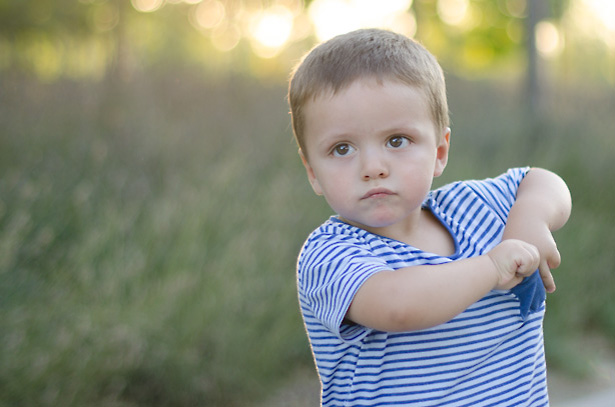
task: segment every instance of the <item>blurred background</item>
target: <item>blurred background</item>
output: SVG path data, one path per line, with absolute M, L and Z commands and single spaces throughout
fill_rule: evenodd
M 361 27 L 385 27 L 418 39 L 437 56 L 447 74 L 452 124 L 452 148 L 449 166 L 435 187 L 453 180 L 494 176 L 513 166 L 544 166 L 558 173 L 569 183 L 574 203 L 572 219 L 556 236 L 564 263 L 555 273 L 558 290 L 549 296 L 545 330 L 549 369 L 577 381 L 606 380 L 615 352 L 615 214 L 615 2 L 607 0 L 81 0 L 0 0 L 0 406 L 241 406 L 261 400 L 295 372 L 312 368 L 311 356 L 298 309 L 295 287 L 295 259 L 306 236 L 332 213 L 323 200 L 312 194 L 296 151 L 285 98 L 288 74 L 304 53 L 321 40 Z

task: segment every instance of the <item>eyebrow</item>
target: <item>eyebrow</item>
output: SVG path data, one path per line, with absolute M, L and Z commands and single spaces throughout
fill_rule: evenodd
M 326 138 L 317 143 L 316 146 L 319 149 L 328 150 L 338 144 L 343 143 L 351 143 L 352 135 L 347 133 L 337 134 Z

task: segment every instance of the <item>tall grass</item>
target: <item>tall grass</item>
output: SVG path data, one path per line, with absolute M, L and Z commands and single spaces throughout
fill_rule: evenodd
M 102 112 L 104 89 L 67 83 L 47 87 L 30 83 L 7 84 L 3 103 L 0 243 L 2 320 L 1 338 L 0 405 L 231 405 L 238 395 L 255 393 L 263 383 L 309 358 L 294 294 L 294 267 L 297 250 L 315 220 L 301 214 L 310 212 L 309 188 L 303 181 L 288 128 L 282 89 L 228 82 L 209 85 L 171 81 L 139 84 L 123 93 L 119 105 Z
M 3 78 L 0 102 L 0 406 L 150 406 L 239 406 L 246 397 L 260 397 L 279 379 L 311 359 L 296 302 L 294 267 L 298 250 L 308 233 L 331 213 L 322 200 L 312 195 L 291 137 L 283 84 L 264 84 L 241 78 L 207 81 L 192 74 L 153 75 L 128 83 L 115 95 L 104 84 L 62 83 L 47 86 L 24 80 Z M 454 129 L 450 164 L 439 184 L 454 179 L 493 176 L 510 166 L 530 164 L 553 168 L 569 182 L 576 206 L 569 226 L 556 236 L 565 262 L 556 274 L 559 291 L 550 297 L 546 331 L 550 364 L 569 367 L 567 351 L 587 330 L 615 338 L 613 222 L 613 139 L 605 129 L 613 127 L 613 100 L 597 92 L 578 103 L 561 97 L 544 118 L 544 132 L 529 145 L 520 98 L 510 90 L 452 80 L 450 90 Z

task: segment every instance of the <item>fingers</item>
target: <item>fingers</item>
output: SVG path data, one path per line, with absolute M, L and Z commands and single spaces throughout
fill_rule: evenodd
M 539 272 L 544 285 L 545 289 L 548 293 L 552 293 L 556 290 L 556 286 L 549 266 L 545 260 L 540 262 Z
M 497 289 L 508 290 L 513 288 L 519 284 L 523 281 L 524 277 L 520 275 L 514 275 L 513 277 L 504 283 L 500 284 L 496 287 L 495 288 Z
M 517 285 L 523 278 L 531 275 L 538 269 L 546 291 L 550 294 L 556 290 L 556 285 L 551 270 L 559 267 L 561 261 L 561 257 L 553 237 L 549 234 L 549 239 L 538 247 L 523 241 L 515 241 L 515 239 L 508 239 L 516 243 L 510 247 L 517 246 L 516 256 L 516 269 L 513 278 L 500 285 L 501 288 L 511 288 Z
M 552 246 L 544 253 L 542 253 L 539 270 L 545 289 L 548 293 L 552 293 L 556 290 L 556 286 L 551 270 L 557 268 L 561 263 L 561 256 L 557 248 L 556 244 L 554 240 L 552 240 Z
M 524 277 L 530 275 L 535 272 L 536 269 L 539 268 L 540 262 L 540 254 L 537 248 L 530 244 L 523 242 L 523 255 L 520 259 L 517 270 L 516 269 L 516 274 Z
M 519 240 L 510 239 L 502 242 L 487 254 L 491 259 L 499 276 L 498 283 L 496 289 L 509 289 L 521 282 L 523 278 L 533 274 L 539 268 L 540 258 L 540 254 L 537 248 L 533 245 Z
M 560 266 L 561 262 L 561 256 L 559 251 L 558 251 L 556 245 L 554 248 L 548 256 L 546 256 L 547 264 L 550 269 L 554 269 Z

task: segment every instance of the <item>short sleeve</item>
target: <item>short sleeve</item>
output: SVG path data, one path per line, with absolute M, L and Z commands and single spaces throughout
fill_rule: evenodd
M 495 178 L 491 178 L 480 181 L 468 181 L 467 184 L 488 206 L 492 208 L 499 217 L 505 223 L 508 217 L 509 212 L 515 202 L 518 188 L 521 182 L 531 168 L 525 167 L 523 168 L 516 168 L 510 169 L 505 173 Z
M 344 319 L 348 309 L 355 295 L 364 282 L 375 273 L 386 270 L 391 270 L 384 260 L 380 259 L 364 247 L 342 236 L 322 236 L 304 248 L 298 266 L 298 274 L 299 296 L 303 306 L 308 308 L 313 317 L 331 333 L 343 341 L 354 342 L 365 337 L 371 330 L 363 326 L 345 324 Z

